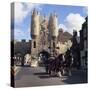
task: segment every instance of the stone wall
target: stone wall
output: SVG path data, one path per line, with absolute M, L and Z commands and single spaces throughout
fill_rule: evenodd
M 21 53 L 19 54 L 24 54 L 31 53 L 31 41 L 26 42 L 25 40 L 21 40 L 23 41 L 18 41 L 14 43 L 14 54 Z

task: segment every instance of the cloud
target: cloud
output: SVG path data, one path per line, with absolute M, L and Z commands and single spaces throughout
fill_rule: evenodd
M 85 21 L 85 18 L 80 15 L 81 14 L 75 13 L 77 14 L 71 13 L 66 17 L 65 23 L 66 21 L 66 27 L 71 31 L 74 29 L 78 31 L 81 30 L 82 26 L 82 25 Z
M 33 3 L 35 4 L 31 3 L 26 3 L 24 4 L 29 11 L 32 11 L 34 8 L 38 10 L 39 11 L 43 10 L 42 9 L 41 6 L 43 5 L 39 4 Z
M 59 24 L 59 28 L 61 28 L 65 31 L 67 31 L 68 30 L 66 26 L 63 24 Z
M 39 11 L 43 8 L 39 7 L 42 6 L 40 4 L 26 3 L 22 3 L 16 2 L 15 5 L 15 13 L 14 11 L 15 15 L 14 19 L 15 17 L 15 22 L 18 23 L 22 22 L 31 11 L 35 8 L 39 10 Z
M 73 30 L 77 30 L 77 33 L 80 29 L 81 31 L 82 25 L 85 21 L 85 18 L 83 17 L 78 13 L 74 14 L 76 13 L 71 13 L 67 15 L 64 21 L 64 24 L 60 24 L 59 27 L 60 28 L 61 28 L 71 33 L 72 35 L 73 31 Z
M 30 34 L 30 25 L 29 27 L 26 31 L 26 29 L 24 30 L 23 26 L 25 23 L 25 21 L 23 25 L 22 23 L 23 21 L 28 15 L 28 13 L 29 15 L 34 8 L 38 10 L 39 11 L 43 10 L 42 9 L 40 4 L 27 3 L 23 3 L 15 2 L 14 4 L 14 8 L 15 12 L 14 10 L 14 16 L 12 19 L 11 27 L 12 31 L 10 32 L 12 32 L 12 36 L 11 37 L 15 36 L 14 37 L 14 39 L 19 40 L 23 39 L 27 39 L 27 40 L 31 39 Z M 13 25 L 15 24 L 15 26 L 13 29 Z M 14 18 L 14 21 L 13 19 Z

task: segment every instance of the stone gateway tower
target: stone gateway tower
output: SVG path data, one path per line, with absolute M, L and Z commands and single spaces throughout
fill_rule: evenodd
M 50 43 L 49 42 L 50 46 L 49 44 L 50 48 L 50 52 L 52 56 L 54 53 L 57 42 L 58 30 L 58 25 L 57 27 L 58 24 L 57 17 L 56 13 L 53 14 L 51 14 L 49 19 L 49 23 L 48 27 L 49 31 L 49 35 Z
M 41 19 L 42 15 L 41 17 L 40 14 L 34 9 L 31 16 L 31 36 L 32 40 L 31 41 L 31 55 L 37 55 L 37 54 L 45 49 L 47 51 L 52 55 L 54 54 L 54 51 L 57 43 L 58 29 L 58 24 L 57 17 L 56 13 L 51 14 L 48 20 L 45 16 L 44 19 Z
M 58 41 L 58 37 L 57 39 L 58 35 L 58 18 L 55 12 L 50 14 L 49 18 L 45 16 L 41 16 L 39 12 L 38 14 L 38 10 L 37 12 L 35 8 L 32 12 L 31 17 L 31 39 L 32 37 L 31 44 L 31 55 L 35 55 L 35 56 L 37 55 L 44 50 L 48 52 L 52 55 L 54 55 L 54 53 L 56 49 Z
M 33 55 L 37 55 L 38 51 L 38 41 L 40 29 L 40 16 L 38 12 L 34 9 L 31 16 L 31 39 L 32 37 L 31 46 L 31 54 Z

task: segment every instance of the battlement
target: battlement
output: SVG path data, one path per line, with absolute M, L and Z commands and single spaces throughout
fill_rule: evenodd
M 32 15 L 39 15 L 39 12 L 34 8 L 33 12 L 32 10 Z
M 23 39 L 19 41 L 15 40 L 12 42 L 19 43 L 28 43 L 32 41 L 30 40 Z

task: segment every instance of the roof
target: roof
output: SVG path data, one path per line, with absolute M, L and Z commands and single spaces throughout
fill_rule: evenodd
M 63 42 L 65 42 L 71 39 L 72 37 L 72 36 L 69 32 L 65 32 L 61 31 L 63 32 L 60 31 L 58 37 L 58 41 Z

